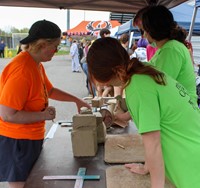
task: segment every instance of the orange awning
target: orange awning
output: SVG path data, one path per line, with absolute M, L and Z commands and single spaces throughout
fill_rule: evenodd
M 70 29 L 63 33 L 63 35 L 91 35 L 95 35 L 97 36 L 100 30 L 104 28 L 111 29 L 117 26 L 122 25 L 116 20 L 112 20 L 110 21 L 83 21 L 80 23 L 75 27 L 71 29 Z

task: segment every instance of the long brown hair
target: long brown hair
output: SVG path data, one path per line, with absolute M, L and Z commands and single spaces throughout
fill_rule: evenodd
M 97 81 L 101 83 L 105 83 L 109 81 L 113 78 L 116 77 L 120 79 L 123 83 L 127 85 L 130 81 L 132 75 L 137 74 L 139 74 L 148 75 L 154 79 L 156 83 L 163 85 L 165 85 L 164 76 L 164 74 L 150 66 L 151 65 L 144 64 L 141 62 L 136 58 L 134 58 L 130 60 L 130 58 L 127 52 L 122 46 L 119 41 L 115 39 L 110 37 L 105 37 L 107 38 L 101 38 L 96 40 L 92 45 L 89 50 L 87 57 L 88 68 L 90 77 L 93 82 Z
M 177 24 L 177 22 L 175 22 L 173 15 L 169 9 L 162 5 L 158 5 L 156 6 L 149 6 L 145 9 L 144 10 L 142 16 L 142 21 L 143 29 L 150 34 L 151 37 L 156 40 L 159 41 L 167 38 L 171 40 L 174 39 L 179 41 L 180 42 L 184 43 L 187 36 L 187 31 Z

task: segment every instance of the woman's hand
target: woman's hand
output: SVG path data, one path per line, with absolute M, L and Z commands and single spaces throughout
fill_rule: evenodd
M 87 107 L 88 109 L 92 109 L 91 108 L 90 104 L 84 101 L 84 100 L 79 99 L 76 101 L 76 105 L 79 113 L 80 113 L 82 107 Z
M 56 115 L 56 112 L 55 107 L 51 106 L 48 107 L 43 111 L 45 120 L 51 120 L 55 119 Z
M 72 102 L 76 103 L 77 108 L 79 113 L 80 113 L 81 109 L 81 107 L 88 107 L 86 108 L 91 109 L 91 107 L 88 103 L 81 99 L 71 94 L 61 90 L 57 88 L 52 88 L 50 92 L 49 93 L 49 98 L 52 98 L 50 99 L 61 101 Z
M 131 172 L 138 174 L 145 175 L 149 173 L 149 171 L 145 165 L 146 164 L 138 163 L 133 163 L 129 164 L 125 164 L 125 167 L 130 169 Z
M 126 112 L 122 113 L 115 113 L 114 116 L 115 120 L 127 121 L 131 120 L 131 117 L 129 112 Z
M 19 111 L 15 109 L 2 105 L 0 105 L 0 115 L 2 120 L 6 122 L 21 124 L 29 124 L 38 122 L 48 120 L 52 120 L 55 118 L 56 114 L 55 108 L 51 106 L 46 108 L 45 110 L 41 111 L 25 111 L 23 110 Z

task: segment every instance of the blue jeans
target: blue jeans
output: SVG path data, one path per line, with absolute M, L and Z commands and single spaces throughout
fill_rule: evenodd
M 88 69 L 87 63 L 83 63 L 82 66 L 82 68 L 86 76 L 86 86 L 89 94 L 93 94 L 92 93 L 94 94 L 95 97 L 96 94 L 95 87 L 92 83 L 92 88 L 93 92 L 91 91 L 90 82 L 89 80 Z

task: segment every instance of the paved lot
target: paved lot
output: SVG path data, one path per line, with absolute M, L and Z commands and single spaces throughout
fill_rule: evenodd
M 66 55 L 64 56 L 55 56 L 50 62 L 46 62 L 44 63 L 45 69 L 50 81 L 53 83 L 54 87 L 56 87 L 66 91 L 81 98 L 87 96 L 87 91 L 85 81 L 86 78 L 84 73 L 83 72 L 79 73 L 72 73 L 71 68 L 71 60 L 70 56 Z M 50 100 L 49 102 L 51 106 L 55 106 L 56 108 L 56 117 L 55 121 L 67 119 L 68 120 L 72 120 L 73 115 L 78 112 L 74 103 L 64 102 L 62 102 Z M 0 72 L 2 71 L 5 66 L 10 60 L 11 59 L 0 59 Z M 52 123 L 51 121 L 47 121 L 46 124 L 46 131 L 47 133 L 50 127 L 51 127 Z M 7 188 L 7 187 L 6 183 L 0 183 L 0 188 Z

